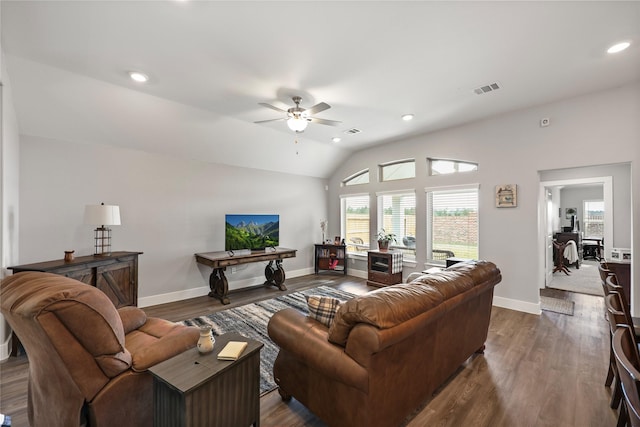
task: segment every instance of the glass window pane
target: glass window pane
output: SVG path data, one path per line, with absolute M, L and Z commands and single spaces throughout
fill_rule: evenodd
M 406 161 L 384 165 L 380 165 L 382 181 L 389 181 L 402 179 L 415 178 L 415 163 L 414 159 L 409 161 Z
M 402 251 L 404 260 L 415 260 L 416 234 L 416 202 L 415 193 L 409 193 L 381 195 L 379 201 L 379 210 L 379 227 L 384 229 L 386 233 L 392 233 L 396 235 L 396 242 L 391 242 L 390 247 Z
M 444 265 L 446 258 L 455 256 L 461 258 L 478 259 L 478 190 L 474 188 L 466 190 L 440 191 L 427 192 L 427 228 L 428 232 L 427 253 L 427 260 Z
M 454 162 L 445 160 L 431 160 L 431 169 L 432 175 L 445 174 L 455 173 L 455 166 Z
M 369 225 L 370 221 L 369 202 L 369 195 L 362 196 L 342 197 L 342 228 L 346 245 L 347 245 L 347 252 L 361 253 L 365 254 L 369 247 L 369 240 L 370 232 Z
M 346 179 L 343 181 L 346 186 L 362 184 L 368 184 L 369 182 L 369 169 L 362 171 L 355 175 L 351 177 Z
M 477 166 L 476 164 L 460 162 L 459 164 L 458 162 L 458 171 L 460 172 L 464 172 L 473 171 L 477 170 Z
M 478 165 L 473 163 L 450 160 L 434 159 L 428 158 L 429 175 L 449 174 L 461 172 L 465 172 L 474 171 L 478 169 Z
M 584 200 L 583 217 L 583 226 L 584 236 L 587 237 L 602 238 L 604 235 L 604 200 Z

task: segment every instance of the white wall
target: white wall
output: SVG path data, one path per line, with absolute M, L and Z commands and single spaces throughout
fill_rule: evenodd
M 142 251 L 139 270 L 139 304 L 143 306 L 203 294 L 208 291 L 208 279 L 211 269 L 195 263 L 194 253 L 224 250 L 224 214 L 229 213 L 271 213 L 280 215 L 280 246 L 298 249 L 297 257 L 285 260 L 283 264 L 288 277 L 313 271 L 313 243 L 320 240 L 319 221 L 327 216 L 325 181 L 320 179 L 174 158 L 127 149 L 22 136 L 20 148 L 20 186 L 21 208 L 20 235 L 20 264 L 62 258 L 64 250 L 75 250 L 76 256 L 93 254 L 93 226 L 83 224 L 84 205 L 102 203 L 120 205 L 122 225 L 112 227 L 112 250 Z M 239 267 L 235 275 L 227 271 L 230 289 L 264 283 L 264 262 Z
M 375 192 L 397 188 L 416 188 L 418 225 L 425 223 L 425 201 L 424 188 L 471 183 L 480 183 L 480 258 L 495 262 L 502 271 L 504 281 L 496 287 L 496 304 L 531 312 L 539 312 L 538 285 L 544 278 L 543 251 L 538 248 L 539 235 L 546 229 L 546 224 L 539 224 L 538 207 L 539 171 L 594 165 L 640 161 L 639 147 L 640 135 L 640 85 L 636 84 L 519 111 L 438 132 L 391 143 L 356 153 L 337 168 L 330 182 L 329 205 L 331 232 L 339 231 L 339 194 L 370 192 L 374 206 Z M 416 158 L 416 179 L 384 183 L 377 182 L 377 164 L 404 158 Z M 453 175 L 426 176 L 426 157 L 464 160 L 480 164 L 477 172 Z M 494 207 L 494 189 L 497 184 L 518 184 L 518 204 L 517 208 L 501 209 Z M 341 180 L 366 167 L 372 172 L 370 185 L 340 187 Z M 417 233 L 417 269 L 421 269 L 426 256 L 424 226 Z M 634 197 L 633 229 L 640 229 L 637 201 L 640 197 Z M 542 117 L 550 117 L 550 126 L 541 128 L 538 123 Z M 371 214 L 371 227 L 374 232 L 377 228 L 375 212 Z M 356 263 L 352 268 L 366 269 L 365 263 Z M 633 172 L 633 182 L 638 182 L 637 167 Z M 637 244 L 639 238 L 636 232 L 632 240 Z M 631 228 L 621 231 L 631 236 Z M 633 270 L 638 278 L 637 263 Z
M 0 108 L 0 165 L 0 227 L 1 231 L 0 254 L 0 280 L 8 273 L 5 267 L 16 264 L 18 257 L 19 190 L 18 185 L 19 143 L 18 126 L 12 100 L 11 87 L 2 58 L 3 54 L 0 47 L 0 86 L 1 97 Z M 10 329 L 0 313 L 0 361 L 9 356 L 9 341 Z

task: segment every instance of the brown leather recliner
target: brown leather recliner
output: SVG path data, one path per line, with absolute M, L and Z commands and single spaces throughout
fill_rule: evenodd
M 162 319 L 147 317 L 145 313 L 136 307 L 125 307 L 117 309 L 105 294 L 96 288 L 63 276 L 38 272 L 22 272 L 4 279 L 0 287 L 0 308 L 7 321 L 24 346 L 29 362 L 28 405 L 28 418 L 32 427 L 67 427 L 87 424 L 91 426 L 151 426 L 153 422 L 153 377 L 146 369 L 195 346 L 200 335 L 197 328 L 183 326 Z

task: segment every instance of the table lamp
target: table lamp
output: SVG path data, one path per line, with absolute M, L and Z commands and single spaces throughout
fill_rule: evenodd
M 111 205 L 106 205 L 103 203 L 99 205 L 86 205 L 84 216 L 84 223 L 90 225 L 98 225 L 99 227 L 94 230 L 94 256 L 105 256 L 111 254 L 111 229 L 106 227 L 109 225 L 121 225 L 119 206 Z

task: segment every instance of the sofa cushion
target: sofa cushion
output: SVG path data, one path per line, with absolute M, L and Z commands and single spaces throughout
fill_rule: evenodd
M 345 347 L 350 330 L 358 323 L 365 323 L 383 329 L 390 328 L 408 320 L 440 304 L 444 299 L 441 293 L 434 287 L 428 285 L 414 286 L 409 286 L 405 284 L 400 284 L 378 289 L 366 294 L 355 297 L 342 304 L 329 330 L 328 341 Z
M 309 311 L 309 317 L 321 323 L 327 327 L 330 327 L 339 308 L 342 301 L 336 298 L 316 295 L 310 295 L 306 297 Z

